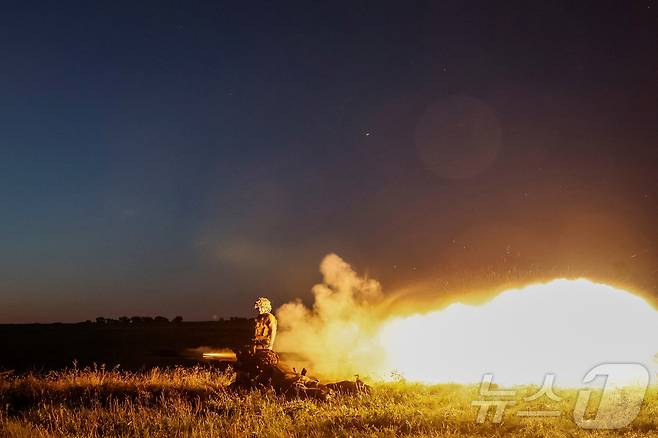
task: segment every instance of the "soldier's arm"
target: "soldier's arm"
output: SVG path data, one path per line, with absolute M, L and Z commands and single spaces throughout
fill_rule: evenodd
M 270 314 L 268 319 L 269 321 L 269 327 L 270 341 L 269 339 L 270 348 L 272 348 L 275 339 L 277 334 L 277 320 L 275 316 L 271 314 Z
M 276 334 L 277 328 L 277 320 L 275 316 L 271 314 L 270 313 L 268 320 L 268 324 L 270 331 L 273 335 Z
M 254 321 L 254 333 L 253 340 L 258 341 L 258 340 L 262 340 L 264 337 L 262 333 L 261 327 L 261 323 L 257 317 Z

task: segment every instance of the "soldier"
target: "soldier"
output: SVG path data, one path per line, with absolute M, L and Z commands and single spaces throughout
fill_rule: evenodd
M 234 385 L 244 387 L 265 386 L 270 385 L 279 360 L 278 355 L 272 350 L 277 330 L 277 319 L 271 312 L 272 308 L 270 301 L 266 297 L 261 297 L 256 300 L 254 307 L 258 312 L 255 322 L 254 333 L 250 344 L 236 352 L 237 359 L 236 366 L 237 375 Z
M 254 336 L 252 340 L 255 350 L 272 350 L 277 331 L 277 321 L 275 316 L 271 313 L 272 307 L 268 298 L 261 297 L 256 300 L 254 307 L 258 312 L 258 315 L 255 320 L 255 329 Z

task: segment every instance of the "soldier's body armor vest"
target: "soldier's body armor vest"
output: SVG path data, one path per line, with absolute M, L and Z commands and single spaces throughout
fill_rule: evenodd
M 255 329 L 254 338 L 258 341 L 256 345 L 259 348 L 272 349 L 274 344 L 274 340 L 276 336 L 277 324 L 275 316 L 270 313 L 265 313 L 257 316 L 255 320 Z

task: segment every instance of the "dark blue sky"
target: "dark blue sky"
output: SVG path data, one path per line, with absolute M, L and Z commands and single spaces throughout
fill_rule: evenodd
M 254 296 L 270 294 L 277 305 L 294 297 L 304 297 L 318 277 L 317 266 L 325 253 L 336 252 L 360 270 L 382 280 L 388 291 L 415 285 L 422 294 L 438 294 L 560 275 L 581 275 L 626 284 L 657 296 L 658 270 L 658 99 L 655 1 L 525 2 L 444 1 L 440 2 L 210 2 L 13 2 L 2 5 L 0 21 L 0 322 L 85 320 L 99 315 L 180 314 L 190 319 L 249 314 Z

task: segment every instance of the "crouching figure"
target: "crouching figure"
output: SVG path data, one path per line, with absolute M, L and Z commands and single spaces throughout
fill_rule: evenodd
M 264 297 L 260 297 L 256 301 L 254 307 L 257 313 L 254 323 L 254 332 L 250 344 L 245 346 L 236 352 L 237 360 L 236 365 L 237 376 L 233 386 L 244 387 L 253 387 L 271 385 L 272 375 L 279 361 L 278 355 L 273 349 L 277 331 L 277 321 L 275 316 L 271 313 L 272 307 L 270 300 Z

